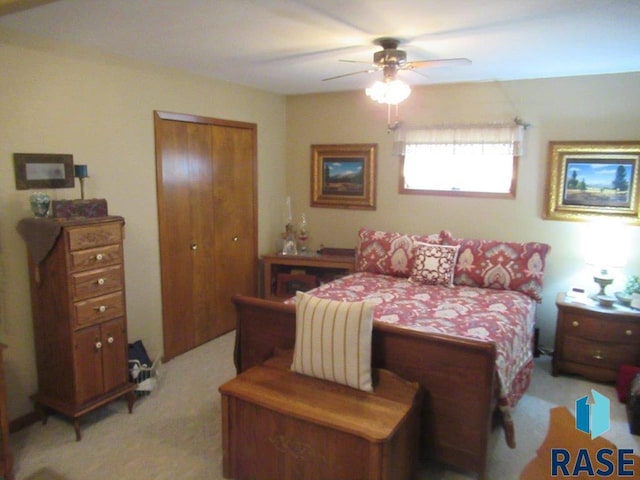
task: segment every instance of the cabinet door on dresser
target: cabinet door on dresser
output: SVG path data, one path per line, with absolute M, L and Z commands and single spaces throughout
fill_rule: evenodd
M 76 369 L 77 403 L 82 404 L 105 393 L 110 391 L 127 382 L 127 370 L 121 367 L 127 364 L 127 341 L 122 317 L 109 321 L 77 330 L 74 336 L 74 346 L 76 357 Z
M 123 318 L 118 318 L 101 324 L 102 353 L 103 359 L 103 372 L 102 370 L 105 391 L 109 391 L 114 389 L 119 386 L 128 382 L 128 369 L 121 368 L 122 365 L 128 365 L 128 355 L 126 331 Z
M 74 336 L 74 351 L 76 358 L 75 363 L 77 367 L 75 371 L 76 399 L 76 404 L 82 404 L 93 398 L 97 397 L 104 392 L 102 369 L 102 355 L 98 345 L 101 337 L 100 330 L 100 325 L 98 324 L 77 331 Z

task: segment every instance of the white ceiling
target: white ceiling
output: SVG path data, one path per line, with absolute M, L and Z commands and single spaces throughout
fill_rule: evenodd
M 0 27 L 54 39 L 282 94 L 297 94 L 361 89 L 382 77 L 382 73 L 360 74 L 329 81 L 323 78 L 366 69 L 367 65 L 339 62 L 340 59 L 370 62 L 377 47 L 372 43 L 377 37 L 390 36 L 403 40 L 399 48 L 406 50 L 409 61 L 464 57 L 472 61 L 471 65 L 420 69 L 420 73 L 401 71 L 400 77 L 412 85 L 460 82 L 493 81 L 640 71 L 640 0 L 227 0 L 3 0 L 0 4 Z M 14 4 L 2 10 L 2 3 Z

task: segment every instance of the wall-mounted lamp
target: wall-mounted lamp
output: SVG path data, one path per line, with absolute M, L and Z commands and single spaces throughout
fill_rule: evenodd
M 89 177 L 88 172 L 88 165 L 74 165 L 74 177 L 79 178 L 81 190 L 81 199 L 83 200 L 85 199 L 84 192 L 84 180 Z

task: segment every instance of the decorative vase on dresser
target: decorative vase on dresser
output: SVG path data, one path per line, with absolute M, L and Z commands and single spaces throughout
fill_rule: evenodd
M 127 397 L 130 414 L 135 400 L 135 385 L 129 381 L 127 327 L 124 280 L 123 218 L 115 216 L 91 218 L 50 218 L 24 219 L 17 226 L 28 247 L 33 322 L 38 380 L 38 391 L 33 397 L 37 411 L 41 413 L 45 423 L 48 410 L 57 411 L 73 420 L 77 440 L 82 439 L 78 420 L 85 414 L 123 396 Z

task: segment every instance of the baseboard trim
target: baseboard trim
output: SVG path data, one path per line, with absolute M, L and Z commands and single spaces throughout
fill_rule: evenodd
M 10 421 L 9 424 L 9 432 L 14 433 L 38 422 L 41 421 L 41 416 L 34 411 Z

